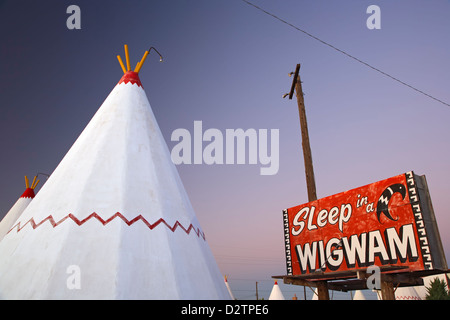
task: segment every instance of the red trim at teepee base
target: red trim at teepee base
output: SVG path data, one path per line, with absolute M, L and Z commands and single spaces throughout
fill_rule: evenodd
M 54 228 L 60 224 L 64 221 L 69 218 L 71 219 L 79 226 L 83 225 L 84 223 L 92 218 L 96 219 L 104 225 L 106 225 L 117 217 L 121 219 L 129 226 L 140 220 L 151 230 L 158 226 L 158 225 L 162 223 L 174 233 L 178 226 L 188 235 L 193 229 L 197 236 L 205 240 L 205 236 L 203 232 L 198 228 L 196 229 L 191 223 L 187 229 L 177 221 L 175 223 L 172 227 L 162 218 L 158 219 L 154 224 L 150 224 L 145 218 L 140 215 L 131 220 L 126 219 L 122 214 L 118 212 L 106 220 L 102 219 L 99 215 L 94 212 L 84 219 L 80 220 L 73 215 L 74 214 L 69 214 L 60 220 L 56 222 L 51 215 L 44 219 L 40 222 L 36 224 L 36 223 L 32 217 L 31 219 L 21 226 L 20 222 L 14 225 L 8 232 L 10 232 L 17 227 L 17 232 L 21 231 L 29 222 L 34 230 L 41 225 L 46 221 L 49 221 Z
M 396 296 L 395 299 L 398 300 L 423 300 L 419 297 L 415 296 Z
M 140 87 L 143 87 L 139 78 L 138 73 L 132 71 L 128 71 L 123 75 L 118 84 L 124 83 L 127 84 L 127 83 L 136 84 Z
M 35 196 L 34 190 L 31 188 L 27 188 L 21 196 L 20 198 L 34 198 Z

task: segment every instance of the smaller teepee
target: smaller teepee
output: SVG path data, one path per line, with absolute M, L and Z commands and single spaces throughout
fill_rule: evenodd
M 0 222 L 0 242 L 3 238 L 10 230 L 19 217 L 35 196 L 34 190 L 39 182 L 41 180 L 36 180 L 38 176 L 35 176 L 31 185 L 31 187 L 29 183 L 27 176 L 25 176 L 26 189 L 19 199 L 16 202 Z
M 232 300 L 236 300 L 232 292 L 228 282 L 227 280 L 227 276 L 224 276 L 224 279 L 226 287 L 229 293 Z
M 366 300 L 366 299 L 362 291 L 363 290 L 356 290 L 353 297 L 353 300 Z
M 312 300 L 318 300 L 318 289 L 317 286 L 314 290 L 313 295 L 311 299 Z
M 275 281 L 273 288 L 269 297 L 269 300 L 285 300 L 285 299 L 277 283 L 277 281 Z
M 400 287 L 395 290 L 395 300 L 422 300 L 417 292 L 414 287 Z

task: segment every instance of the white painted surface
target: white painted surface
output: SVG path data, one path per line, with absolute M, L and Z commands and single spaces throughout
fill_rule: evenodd
M 362 291 L 363 290 L 356 290 L 353 297 L 353 300 L 366 300 L 366 299 Z
M 395 290 L 395 300 L 422 300 L 417 292 L 414 287 L 400 287 Z
M 236 300 L 233 293 L 232 292 L 228 282 L 226 278 L 224 280 L 225 284 L 230 296 L 231 300 Z
M 285 300 L 284 296 L 281 291 L 280 287 L 278 286 L 277 282 L 275 282 L 272 290 L 269 297 L 269 300 Z
M 32 200 L 34 198 L 28 197 L 24 198 L 20 197 L 15 203 L 4 217 L 0 222 L 0 241 L 1 241 L 11 228 Z

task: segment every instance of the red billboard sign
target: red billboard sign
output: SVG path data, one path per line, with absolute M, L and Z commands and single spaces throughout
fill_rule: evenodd
M 374 265 L 381 266 L 391 265 L 408 267 L 410 271 L 438 269 L 447 267 L 426 183 L 425 177 L 415 175 L 412 171 L 391 178 L 287 209 L 283 211 L 287 271 L 288 275 L 298 275 L 316 272 L 346 271 Z

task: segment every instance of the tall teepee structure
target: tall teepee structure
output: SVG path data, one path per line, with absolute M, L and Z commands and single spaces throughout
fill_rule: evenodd
M 25 209 L 30 203 L 35 196 L 34 190 L 40 181 L 35 179 L 37 179 L 36 175 L 31 185 L 29 183 L 27 176 L 25 176 L 25 180 L 26 188 L 20 198 L 19 198 L 0 222 L 0 242 L 5 235 L 9 232 L 11 228 Z
M 229 294 L 169 153 L 138 75 L 140 69 L 152 47 L 146 52 L 134 71 L 130 70 L 128 47 L 125 45 L 126 69 L 118 55 L 124 74 L 37 195 L 20 217 L 13 228 L 0 243 L 0 298 L 41 299 L 229 299 Z

